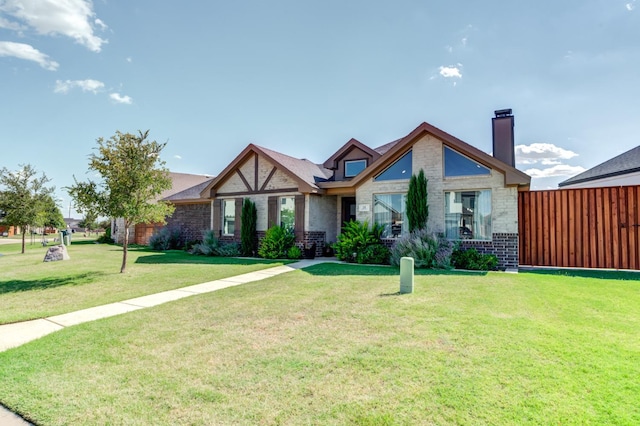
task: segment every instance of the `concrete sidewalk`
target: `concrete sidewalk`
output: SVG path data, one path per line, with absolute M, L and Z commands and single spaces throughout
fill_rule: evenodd
M 69 326 L 104 318 L 158 305 L 198 294 L 208 293 L 218 290 L 264 279 L 320 263 L 337 262 L 332 258 L 320 258 L 322 259 L 303 260 L 287 265 L 275 267 L 226 278 L 126 300 L 50 317 L 10 324 L 0 325 L 0 352 L 19 346 Z
M 320 263 L 337 262 L 334 258 L 320 258 L 322 259 L 303 260 L 287 265 L 275 267 L 222 279 L 126 300 L 118 302 L 45 318 L 4 325 L 0 325 L 0 352 L 19 346 L 69 326 L 113 316 L 158 305 L 194 295 L 212 292 L 218 290 L 268 278 Z M 22 426 L 31 424 L 0 405 L 0 426 Z

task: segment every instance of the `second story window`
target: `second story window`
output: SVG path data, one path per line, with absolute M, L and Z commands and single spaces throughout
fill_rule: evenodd
M 360 160 L 345 160 L 345 170 L 344 177 L 354 177 L 367 167 L 367 160 L 364 159 Z

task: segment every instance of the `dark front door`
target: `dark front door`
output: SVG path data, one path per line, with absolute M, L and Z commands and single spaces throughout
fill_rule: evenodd
M 356 220 L 356 197 L 343 197 L 342 200 L 342 227 L 345 222 L 348 222 L 352 220 Z

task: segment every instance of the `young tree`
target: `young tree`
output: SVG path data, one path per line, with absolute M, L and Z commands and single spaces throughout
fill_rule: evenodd
M 122 218 L 124 222 L 123 258 L 120 272 L 125 273 L 129 238 L 129 226 L 139 223 L 164 222 L 173 211 L 173 206 L 157 200 L 162 191 L 171 188 L 172 183 L 164 163 L 158 155 L 166 145 L 147 140 L 149 131 L 143 132 L 139 131 L 137 135 L 118 131 L 109 140 L 97 139 L 97 153 L 90 154 L 89 169 L 98 172 L 103 181 L 97 183 L 92 181 L 78 182 L 67 190 L 75 201 L 77 208 L 87 216 L 104 216 Z
M 245 256 L 251 256 L 255 255 L 255 240 L 256 234 L 257 210 L 254 202 L 247 198 L 243 202 L 241 217 L 241 253 Z
M 415 230 L 425 229 L 427 225 L 428 214 L 427 193 L 427 180 L 422 169 L 420 169 L 418 175 L 413 174 L 410 179 L 406 202 L 406 208 L 408 223 L 409 221 L 408 228 L 409 232 L 413 232 Z
M 41 210 L 38 215 L 37 224 L 45 228 L 52 228 L 61 229 L 66 227 L 62 213 L 54 198 L 50 194 L 44 197 Z
M 4 221 L 6 224 L 20 227 L 22 231 L 22 253 L 25 253 L 25 237 L 28 226 L 37 224 L 39 214 L 45 209 L 47 198 L 51 199 L 51 195 L 56 188 L 44 186 L 50 181 L 44 173 L 39 177 L 36 176 L 37 172 L 30 164 L 26 165 L 19 165 L 22 169 L 14 172 L 9 170 L 5 167 L 2 168 L 0 176 L 0 209 L 5 214 Z

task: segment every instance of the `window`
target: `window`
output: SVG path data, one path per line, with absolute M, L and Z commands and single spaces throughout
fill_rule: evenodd
M 381 238 L 397 238 L 407 231 L 407 222 L 405 210 L 406 200 L 406 194 L 380 194 L 374 195 L 374 222 L 385 227 Z
M 446 146 L 444 148 L 444 177 L 470 176 L 485 175 L 490 175 L 490 169 L 466 157 Z
M 281 197 L 279 200 L 279 218 L 278 222 L 280 225 L 282 227 L 293 232 L 295 228 L 295 197 L 291 196 L 292 197 Z
M 491 190 L 476 191 L 445 192 L 445 232 L 447 238 L 457 240 L 461 239 L 492 240 L 491 213 Z
M 374 181 L 381 181 L 403 179 L 409 179 L 412 174 L 412 151 L 409 151 L 388 168 L 380 174 L 374 178 Z
M 235 230 L 235 200 L 231 199 L 222 200 L 222 235 L 233 235 Z
M 360 173 L 360 172 L 366 168 L 367 164 L 367 160 L 349 160 L 345 161 L 345 177 L 353 177 Z

